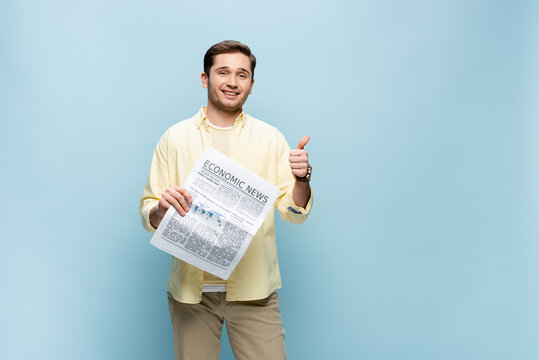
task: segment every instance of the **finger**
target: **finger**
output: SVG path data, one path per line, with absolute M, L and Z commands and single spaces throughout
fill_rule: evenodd
M 299 177 L 305 177 L 307 174 L 307 169 L 292 169 L 292 174 L 293 174 Z
M 175 187 L 176 191 L 177 191 L 184 196 L 189 203 L 192 203 L 193 201 L 193 199 L 191 195 L 187 190 L 187 189 L 179 187 Z
M 170 205 L 168 206 L 173 206 L 178 212 L 182 216 L 186 215 L 185 214 L 185 212 L 183 208 L 177 199 L 170 194 L 166 193 L 165 193 L 162 198 Z
M 306 150 L 302 149 L 293 149 L 295 150 L 290 150 L 289 153 L 290 156 L 297 156 L 306 155 L 309 153 Z
M 303 137 L 298 144 L 297 148 L 295 149 L 303 149 L 306 144 L 307 144 L 310 139 L 311 138 L 307 135 Z
M 290 163 L 290 167 L 293 169 L 306 169 L 308 168 L 308 164 L 306 163 Z
M 186 212 L 190 211 L 189 210 L 189 204 L 188 204 L 186 199 L 182 194 L 177 192 L 174 192 L 171 194 L 174 198 L 179 204 L 183 209 Z
M 299 163 L 303 162 L 304 163 L 308 163 L 308 156 L 304 155 L 305 156 L 290 156 L 289 158 L 289 162 L 292 163 Z

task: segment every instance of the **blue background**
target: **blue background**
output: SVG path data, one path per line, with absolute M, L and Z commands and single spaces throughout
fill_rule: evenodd
M 203 54 L 211 44 L 229 38 L 248 43 L 259 60 L 254 91 L 244 110 L 278 127 L 293 147 L 304 134 L 312 135 L 307 147 L 313 165 L 314 211 L 301 228 L 278 221 L 278 245 L 284 287 L 279 291 L 290 359 L 539 359 L 539 7 L 531 1 L 271 1 L 207 1 L 200 5 L 176 1 L 4 1 L 0 2 L 0 95 L 2 188 L 0 272 L 0 359 L 171 359 L 172 339 L 165 289 L 171 258 L 148 244 L 150 235 L 141 228 L 137 207 L 155 144 L 167 127 L 194 114 L 207 98 L 199 80 Z M 225 340 L 221 359 L 233 359 Z

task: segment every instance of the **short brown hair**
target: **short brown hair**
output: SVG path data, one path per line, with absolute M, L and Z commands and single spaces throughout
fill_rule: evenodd
M 254 72 L 256 64 L 256 58 L 251 52 L 250 48 L 246 45 L 240 42 L 233 40 L 225 40 L 213 45 L 213 46 L 208 49 L 204 57 L 203 66 L 204 64 L 204 71 L 209 78 L 210 73 L 210 69 L 214 62 L 215 56 L 221 54 L 226 54 L 239 52 L 249 57 L 251 65 L 251 78 L 254 79 Z

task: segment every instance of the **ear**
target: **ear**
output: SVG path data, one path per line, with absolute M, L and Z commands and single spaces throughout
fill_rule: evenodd
M 256 80 L 253 79 L 250 86 L 249 95 L 253 94 L 252 93 L 252 89 L 254 85 L 254 81 Z
M 207 73 L 203 72 L 201 74 L 201 78 L 202 84 L 204 88 L 208 88 L 208 84 L 209 78 L 206 74 Z

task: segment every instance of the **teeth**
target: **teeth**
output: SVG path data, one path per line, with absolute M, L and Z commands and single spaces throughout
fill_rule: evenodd
M 225 94 L 232 95 L 236 95 L 236 93 L 224 91 Z

